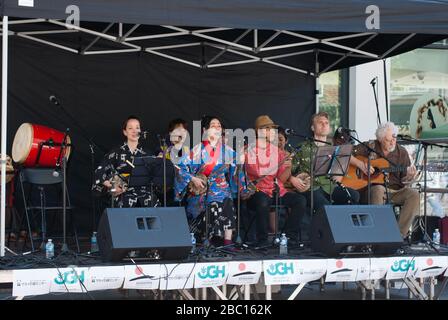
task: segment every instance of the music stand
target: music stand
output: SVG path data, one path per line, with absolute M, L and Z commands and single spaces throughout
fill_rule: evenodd
M 316 154 L 314 158 L 313 169 L 315 177 L 324 176 L 330 178 L 334 176 L 345 176 L 347 172 L 350 161 L 350 158 L 352 153 L 353 145 L 349 144 L 334 146 L 322 146 L 317 148 Z M 331 200 L 331 193 L 330 198 Z
M 345 176 L 348 168 L 353 147 L 350 143 L 346 145 L 332 146 L 322 146 L 317 148 L 316 154 L 314 158 L 313 171 L 314 169 L 314 176 Z
M 151 200 L 151 207 L 154 207 L 154 193 L 153 189 L 154 179 L 154 167 L 157 162 L 161 159 L 153 156 L 143 156 L 141 157 L 135 157 L 133 163 L 133 167 L 128 179 L 128 187 L 133 187 L 150 186 Z

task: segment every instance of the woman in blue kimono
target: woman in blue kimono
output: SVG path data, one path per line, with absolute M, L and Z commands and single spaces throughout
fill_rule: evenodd
M 235 228 L 236 217 L 233 200 L 237 195 L 238 185 L 236 161 L 236 154 L 233 149 L 223 143 L 223 134 L 222 122 L 216 117 L 204 117 L 202 121 L 203 139 L 202 143 L 195 146 L 189 154 L 182 157 L 177 165 L 178 169 L 175 182 L 175 191 L 177 200 L 181 200 L 185 197 L 187 215 L 190 221 L 199 219 L 200 215 L 208 210 L 209 214 L 209 239 L 215 237 L 224 238 L 224 246 L 232 243 L 232 233 Z M 243 185 L 243 172 L 238 175 L 241 189 Z

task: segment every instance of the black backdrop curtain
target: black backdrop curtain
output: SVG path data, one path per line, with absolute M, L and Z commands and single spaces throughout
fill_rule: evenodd
M 181 117 L 189 122 L 200 119 L 203 114 L 212 114 L 222 117 L 227 128 L 246 128 L 252 127 L 257 115 L 267 114 L 280 125 L 297 129 L 303 133 L 308 131 L 310 115 L 315 111 L 314 78 L 261 63 L 242 65 L 221 69 L 203 70 L 143 53 L 82 56 L 45 46 L 37 46 L 31 42 L 16 38 L 10 38 L 9 62 L 8 153 L 10 154 L 15 131 L 24 121 L 44 125 L 63 131 L 69 126 L 74 149 L 69 162 L 68 187 L 81 227 L 84 231 L 91 231 L 92 222 L 90 188 L 90 154 L 88 143 L 79 129 L 61 109 L 49 102 L 49 95 L 56 95 L 64 110 L 77 120 L 100 148 L 96 150 L 96 163 L 102 160 L 103 152 L 122 143 L 121 126 L 123 120 L 131 113 L 142 118 L 143 128 L 151 132 L 147 144 L 153 148 L 157 143 L 155 133 L 166 133 L 168 122 L 174 118 Z

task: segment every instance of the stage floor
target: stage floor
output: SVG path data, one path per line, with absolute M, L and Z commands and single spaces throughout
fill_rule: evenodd
M 424 246 L 404 246 L 401 251 L 389 256 L 350 255 L 333 258 L 329 258 L 313 251 L 307 247 L 290 249 L 287 255 L 280 256 L 277 248 L 269 248 L 257 249 L 249 247 L 239 251 L 231 251 L 226 248 L 205 250 L 198 247 L 196 253 L 180 261 L 167 261 L 163 260 L 141 261 L 104 262 L 98 254 L 91 254 L 87 252 L 89 245 L 88 238 L 81 242 L 81 255 L 72 251 L 57 255 L 55 259 L 49 260 L 40 252 L 17 256 L 9 254 L 0 260 L 0 281 L 7 289 L 12 287 L 12 293 L 6 293 L 7 297 L 49 297 L 53 294 L 63 294 L 76 299 L 93 298 L 92 294 L 109 299 L 159 299 L 162 295 L 167 298 L 200 299 L 207 300 L 211 293 L 215 300 L 215 295 L 223 300 L 239 298 L 244 299 L 337 299 L 358 299 L 367 297 L 367 291 L 375 298 L 375 290 L 385 291 L 380 298 L 399 299 L 406 299 L 408 289 L 413 292 L 413 296 L 422 299 L 442 298 L 446 296 L 440 283 L 446 284 L 448 275 L 448 251 L 443 247 L 438 253 Z M 340 291 L 342 282 L 346 288 L 353 288 L 340 295 L 334 292 Z M 397 289 L 390 288 L 390 283 L 399 283 Z M 324 294 L 329 290 L 330 295 Z

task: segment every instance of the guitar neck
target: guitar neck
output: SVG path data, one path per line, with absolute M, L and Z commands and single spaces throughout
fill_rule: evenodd
M 381 170 L 387 173 L 400 172 L 406 172 L 408 167 L 399 166 L 395 167 L 384 168 Z M 448 168 L 446 167 L 448 166 L 444 165 L 440 167 L 432 165 L 427 165 L 426 168 L 426 170 L 433 172 L 446 172 Z M 417 165 L 419 166 L 415 166 L 417 171 L 424 170 L 424 166 L 422 165 Z
M 408 167 L 398 166 L 397 167 L 393 167 L 383 168 L 380 170 L 383 171 L 386 173 L 405 172 L 406 172 Z M 416 166 L 417 170 L 421 170 L 420 166 Z

